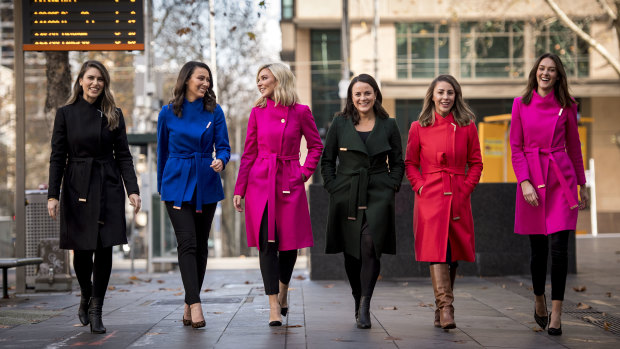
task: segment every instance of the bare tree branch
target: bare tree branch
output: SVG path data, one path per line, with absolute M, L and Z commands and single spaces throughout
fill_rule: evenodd
M 607 14 L 613 21 L 617 20 L 617 15 L 613 10 L 606 0 L 597 0 L 603 9 Z
M 575 24 L 557 4 L 554 0 L 545 0 L 550 7 L 562 22 L 569 28 L 585 41 L 601 55 L 613 68 L 620 77 L 620 62 L 608 52 L 606 48 L 594 39 Z

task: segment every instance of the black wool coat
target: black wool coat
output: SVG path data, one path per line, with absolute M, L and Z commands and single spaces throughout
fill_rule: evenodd
M 326 253 L 343 252 L 360 259 L 360 236 L 364 213 L 372 236 L 376 253 L 379 258 L 382 253 L 395 254 L 395 193 L 399 190 L 404 172 L 404 165 L 400 133 L 395 120 L 391 118 L 384 119 L 377 117 L 373 129 L 364 144 L 351 119 L 338 116 L 333 119 L 327 134 L 321 164 L 321 172 L 324 182 L 324 186 L 330 194 L 326 243 Z
M 125 211 L 125 188 L 128 194 L 140 194 L 131 154 L 129 150 L 124 119 L 121 110 L 117 109 L 120 117 L 118 127 L 113 130 L 109 129 L 107 119 L 99 109 L 100 101 L 90 104 L 80 96 L 73 104 L 64 106 L 57 110 L 53 130 L 51 148 L 48 197 L 58 199 L 60 195 L 60 248 L 78 250 L 96 250 L 99 237 L 101 241 L 100 247 L 107 247 L 127 243 Z M 62 196 L 60 191 L 62 181 Z

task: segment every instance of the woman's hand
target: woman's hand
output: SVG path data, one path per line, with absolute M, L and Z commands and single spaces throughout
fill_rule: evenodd
M 526 181 L 521 182 L 521 187 L 522 191 L 525 201 L 529 203 L 531 205 L 537 207 L 538 205 L 538 197 L 534 187 L 533 186 L 529 180 L 524 180 Z
M 306 182 L 307 180 L 306 176 L 302 173 L 301 175 L 302 177 L 303 182 Z
M 579 195 L 581 200 L 579 202 L 579 210 L 583 210 L 588 207 L 589 201 L 589 195 L 588 193 L 585 185 L 581 185 L 579 191 Z
M 209 166 L 216 172 L 220 173 L 223 169 L 224 168 L 223 163 L 221 159 L 217 159 L 213 160 L 211 165 Z
M 139 195 L 134 193 L 129 195 L 130 205 L 134 207 L 134 214 L 136 214 L 140 211 L 141 207 L 141 199 Z
M 57 217 L 59 213 L 59 201 L 56 199 L 49 199 L 48 202 L 48 213 L 51 218 L 55 220 L 56 220 Z
M 423 186 L 421 186 L 418 190 L 418 194 L 421 195 Z
M 242 202 L 243 200 L 244 199 L 240 196 L 242 195 L 234 195 L 233 198 L 233 204 L 237 212 L 243 212 L 244 210 Z

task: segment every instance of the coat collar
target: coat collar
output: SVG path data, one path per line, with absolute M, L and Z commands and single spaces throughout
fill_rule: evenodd
M 436 123 L 437 125 L 452 124 L 456 124 L 453 114 L 451 112 L 445 117 L 443 117 L 439 114 L 435 112 L 435 117 Z
M 350 117 L 344 119 L 344 135 L 343 139 L 345 143 L 344 146 L 350 150 L 362 152 L 369 156 L 373 156 L 391 149 L 388 138 L 389 135 L 386 129 L 387 125 L 387 120 L 377 117 L 375 119 L 375 124 L 365 143 L 363 142 L 356 129 Z

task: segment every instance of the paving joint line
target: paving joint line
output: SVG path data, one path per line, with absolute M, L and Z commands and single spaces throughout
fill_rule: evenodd
M 251 293 L 254 288 L 255 287 L 250 287 L 246 295 L 241 302 L 239 302 L 237 309 L 231 317 L 230 319 L 221 333 L 217 340 L 215 341 L 214 346 L 215 347 L 220 341 L 225 332 L 230 325 L 241 308 L 245 303 L 245 301 Z

